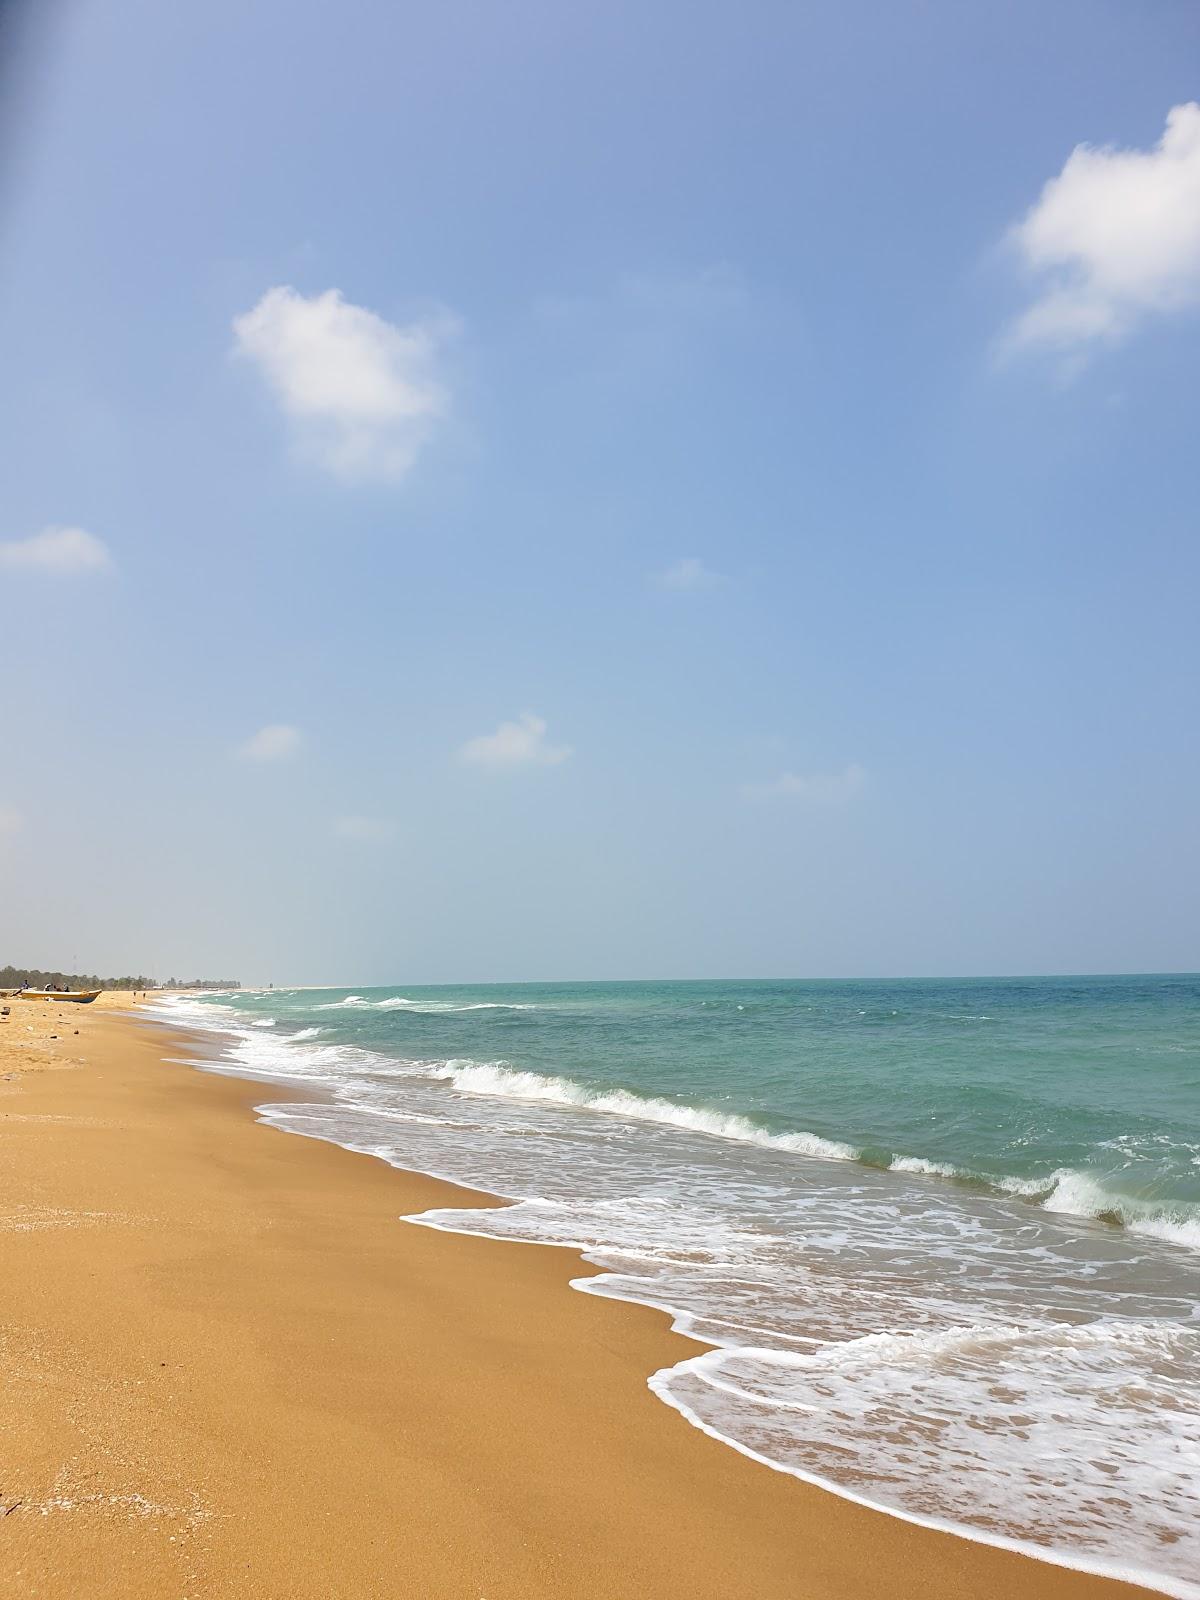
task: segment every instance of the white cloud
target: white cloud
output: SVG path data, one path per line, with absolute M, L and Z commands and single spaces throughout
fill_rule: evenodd
M 283 724 L 271 724 L 263 727 L 238 747 L 238 755 L 244 759 L 257 762 L 270 762 L 289 758 L 298 752 L 302 742 L 302 735 L 296 727 Z
M 724 581 L 724 576 L 708 567 L 699 558 L 682 558 L 655 576 L 655 580 L 661 587 L 677 591 L 693 591 L 710 589 L 719 585 Z
M 24 820 L 21 814 L 15 808 L 0 807 L 0 840 L 19 832 L 23 826 Z
M 102 540 L 82 528 L 51 525 L 36 534 L 21 540 L 0 542 L 0 568 L 33 571 L 58 575 L 75 575 L 102 570 L 111 566 L 110 552 Z
M 803 775 L 787 772 L 772 780 L 744 785 L 743 792 L 747 798 L 759 800 L 790 799 L 817 805 L 836 805 L 848 801 L 862 789 L 866 778 L 865 770 L 858 763 L 851 763 L 842 772 Z
M 395 833 L 395 825 L 388 819 L 358 815 L 348 815 L 334 819 L 333 832 L 336 837 L 349 840 L 364 842 L 381 842 L 392 838 Z
M 1162 140 L 1151 150 L 1075 147 L 1061 173 L 1046 184 L 1038 201 L 1009 235 L 1025 266 L 1043 284 L 1039 298 L 1011 325 L 1003 344 L 1008 350 L 1039 347 L 1078 354 L 1096 341 L 1113 343 L 1128 335 L 1144 315 L 1175 311 L 1200 301 L 1200 103 L 1178 104 L 1169 112 Z
M 368 309 L 347 302 L 336 288 L 307 298 L 289 286 L 270 288 L 253 309 L 233 320 L 238 350 L 253 360 L 297 429 L 299 446 L 323 467 L 347 479 L 400 479 L 409 471 L 433 429 L 449 410 L 449 396 L 439 370 L 444 345 L 455 329 L 454 320 L 444 312 L 403 326 L 390 323 Z
M 571 747 L 550 745 L 546 740 L 547 725 L 544 719 L 526 711 L 515 721 L 502 722 L 493 734 L 479 736 L 467 741 L 460 749 L 458 758 L 467 763 L 498 769 L 527 765 L 554 765 L 565 761 L 571 753 Z

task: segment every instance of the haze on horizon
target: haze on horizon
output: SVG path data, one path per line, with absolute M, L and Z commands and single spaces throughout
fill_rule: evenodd
M 0 960 L 91 972 L 224 973 L 279 983 L 1196 971 L 1200 843 L 1197 375 L 1200 338 L 1200 11 L 1092 0 L 986 9 L 929 3 L 553 6 L 540 0 L 420 8 L 347 0 L 332 31 L 326 6 L 82 0 L 37 12 L 9 69 L 0 198 L 0 665 L 7 694 L 0 760 Z

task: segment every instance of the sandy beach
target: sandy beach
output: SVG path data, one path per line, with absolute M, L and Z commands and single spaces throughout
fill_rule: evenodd
M 432 1600 L 528 1600 L 532 1597 L 815 1597 L 1096 1597 L 1145 1592 L 892 1520 L 765 1468 L 698 1433 L 649 1393 L 647 1375 L 694 1349 L 655 1311 L 573 1293 L 567 1283 L 587 1270 L 573 1252 L 448 1235 L 400 1223 L 402 1214 L 479 1198 L 371 1159 L 255 1124 L 250 1110 L 268 1091 L 163 1059 L 184 1054 L 181 1034 L 129 1016 L 130 996 L 105 996 L 91 1008 L 15 1001 L 0 1031 L 0 1351 L 0 1594 L 55 1600 L 116 1597 L 420 1597 Z

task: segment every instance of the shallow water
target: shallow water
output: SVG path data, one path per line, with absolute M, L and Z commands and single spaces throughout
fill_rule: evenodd
M 222 1050 L 228 1068 L 321 1085 L 330 1101 L 265 1105 L 266 1121 L 518 1200 L 508 1209 L 424 1213 L 422 1224 L 498 1237 L 572 1244 L 607 1271 L 581 1288 L 661 1306 L 715 1349 L 653 1377 L 654 1390 L 697 1425 L 764 1461 L 903 1515 L 1141 1580 L 1178 1595 L 1200 1595 L 1200 1068 L 1200 979 L 1174 977 L 935 983 L 729 983 L 272 992 L 166 1003 L 173 1020 L 229 1031 Z

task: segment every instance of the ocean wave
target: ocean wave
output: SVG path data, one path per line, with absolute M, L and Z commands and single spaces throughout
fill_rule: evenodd
M 1050 1188 L 1039 1197 L 1039 1204 L 1047 1211 L 1094 1218 L 1119 1224 L 1130 1231 L 1194 1249 L 1200 1249 L 1200 1207 L 1193 1204 L 1150 1201 L 1120 1193 L 1108 1188 L 1099 1176 L 1071 1169 L 1061 1169 L 1053 1174 Z
M 656 1097 L 646 1097 L 627 1090 L 597 1091 L 568 1078 L 548 1076 L 495 1063 L 448 1061 L 438 1075 L 463 1092 L 524 1100 L 550 1101 L 640 1121 L 665 1124 L 717 1137 L 826 1159 L 853 1160 L 861 1154 L 855 1147 L 808 1132 L 776 1133 L 742 1115 L 686 1105 Z
M 894 1156 L 888 1165 L 891 1171 L 956 1179 L 1003 1195 L 1032 1202 L 1047 1212 L 1103 1221 L 1183 1247 L 1200 1250 L 1200 1206 L 1184 1201 L 1152 1201 L 1123 1193 L 1106 1183 L 1104 1174 L 1063 1167 L 1043 1176 L 992 1175 L 921 1157 Z
M 947 1163 L 932 1161 L 919 1157 L 894 1156 L 889 1164 L 889 1170 L 899 1172 L 934 1176 L 957 1177 L 965 1176 L 961 1169 Z
M 777 1133 L 741 1114 L 690 1106 L 625 1090 L 597 1091 L 568 1078 L 544 1075 L 497 1063 L 451 1061 L 429 1070 L 463 1092 L 532 1101 L 547 1101 L 645 1122 L 664 1124 L 707 1135 L 825 1160 L 859 1161 L 866 1153 L 852 1144 L 809 1132 Z M 1188 1249 L 1200 1249 L 1200 1207 L 1142 1202 L 1113 1192 L 1092 1175 L 1065 1168 L 1043 1178 L 993 1177 L 943 1161 L 895 1155 L 886 1165 L 894 1173 L 952 1180 L 1008 1197 L 1027 1200 L 1049 1212 L 1103 1221 Z
M 1163 1240 L 1169 1243 L 1200 1251 L 1200 1215 L 1185 1216 L 1177 1211 L 1137 1218 L 1126 1224 L 1131 1232 Z
M 1200 1215 L 1194 1212 L 1188 1216 L 1180 1211 L 1164 1211 L 1156 1216 L 1143 1216 L 1125 1224 L 1132 1234 L 1144 1234 L 1148 1238 L 1160 1238 L 1170 1245 L 1181 1245 L 1188 1250 L 1200 1250 Z
M 378 1000 L 370 1000 L 360 995 L 350 995 L 339 1001 L 326 1003 L 314 1008 L 318 1010 L 365 1009 L 388 1011 L 408 1011 L 431 1014 L 496 1010 L 515 1011 L 527 1011 L 541 1009 L 533 1004 L 509 1002 L 473 1002 L 465 1003 L 416 1000 L 401 996 L 391 996 Z
M 452 1060 L 429 1070 L 462 1092 L 531 1101 L 547 1101 L 644 1122 L 663 1124 L 706 1135 L 786 1151 L 807 1157 L 843 1161 L 862 1161 L 867 1153 L 856 1145 L 809 1132 L 776 1132 L 742 1114 L 692 1106 L 623 1089 L 596 1090 L 569 1078 L 543 1074 L 498 1063 Z M 1043 1177 L 993 1176 L 926 1157 L 893 1155 L 886 1165 L 892 1172 L 954 1180 L 1004 1195 L 1031 1201 L 1047 1211 L 1111 1223 L 1184 1248 L 1200 1249 L 1200 1207 L 1141 1201 L 1106 1188 L 1100 1177 L 1065 1167 Z
M 297 1043 L 306 1041 L 316 1037 L 326 1030 L 318 1026 L 313 1026 L 298 1030 L 295 1034 L 289 1035 L 289 1043 Z
M 456 1003 L 412 1000 L 404 997 L 393 997 L 370 1003 L 377 1010 L 407 1010 L 419 1013 L 457 1013 L 494 1010 L 513 1011 L 526 1011 L 540 1009 L 536 1005 L 504 1002 L 488 1002 Z
M 271 1028 L 276 1026 L 276 1019 L 269 1017 L 254 1020 L 250 1021 L 250 1025 L 257 1028 Z

